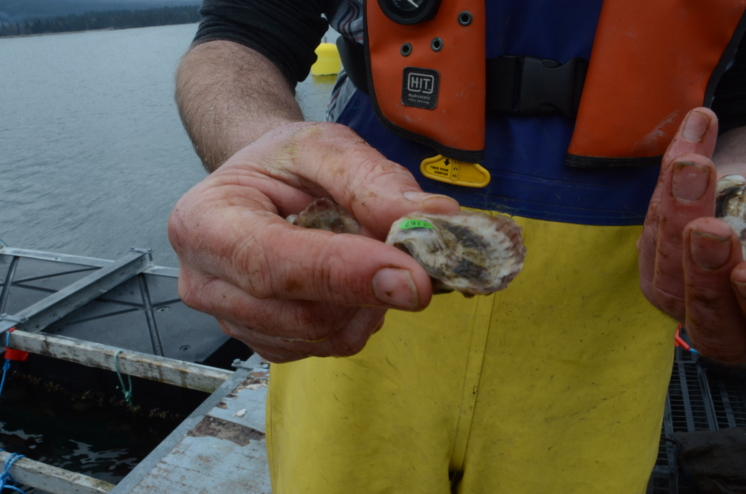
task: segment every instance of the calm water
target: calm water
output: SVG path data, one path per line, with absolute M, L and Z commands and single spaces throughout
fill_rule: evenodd
M 166 232 L 167 216 L 178 198 L 205 174 L 181 125 L 173 99 L 173 75 L 180 56 L 187 50 L 197 25 L 176 26 L 5 39 L 0 39 L 0 238 L 9 246 L 113 259 L 126 253 L 132 247 L 153 248 L 156 264 L 177 267 L 177 259 L 168 242 Z M 99 411 L 63 407 L 51 397 L 36 396 L 20 382 L 7 383 L 0 405 L 0 447 L 112 482 L 119 480 L 159 442 L 142 424 L 108 418 Z M 299 101 L 309 120 L 322 120 L 333 79 L 310 78 L 298 87 Z
M 134 417 L 125 410 L 104 407 L 81 395 L 71 401 L 69 393 L 45 389 L 43 384 L 36 385 L 13 374 L 7 380 L 0 402 L 0 447 L 7 451 L 24 455 L 31 459 L 90 476 L 115 484 L 124 477 L 178 425 L 178 421 L 170 420 L 150 419 L 142 416 Z M 27 494 L 40 491 L 28 489 Z
M 186 51 L 198 26 L 188 25 L 4 39 L 0 39 L 0 238 L 11 246 L 113 259 L 126 253 L 130 247 L 152 248 L 157 264 L 176 267 L 178 262 L 166 238 L 166 217 L 179 197 L 206 175 L 182 127 L 173 100 L 173 76 L 180 56 Z M 309 120 L 323 120 L 324 108 L 333 80 L 309 78 L 298 87 L 299 100 Z

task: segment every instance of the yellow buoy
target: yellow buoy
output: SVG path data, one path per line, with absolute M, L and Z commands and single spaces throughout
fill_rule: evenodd
M 311 68 L 311 74 L 315 76 L 318 75 L 333 75 L 338 74 L 341 68 L 341 62 L 338 50 L 336 44 L 323 42 L 316 48 L 315 52 L 318 58 Z

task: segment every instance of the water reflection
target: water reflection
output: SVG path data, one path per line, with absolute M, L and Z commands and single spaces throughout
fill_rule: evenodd
M 177 267 L 177 261 L 166 236 L 166 221 L 175 202 L 205 174 L 181 125 L 173 99 L 173 75 L 180 56 L 187 50 L 197 25 L 174 26 L 6 39 L 0 40 L 0 106 L 3 110 L 0 125 L 0 196 L 3 206 L 0 238 L 14 247 L 112 259 L 122 256 L 132 247 L 153 248 L 156 264 Z M 9 376 L 0 399 L 0 448 L 116 484 L 179 423 L 173 419 L 144 419 L 102 408 L 100 404 L 84 399 L 66 400 Z M 335 76 L 310 76 L 297 87 L 298 100 L 307 119 L 322 121 Z
M 166 419 L 134 416 L 125 409 L 109 402 L 102 402 L 101 397 L 93 393 L 73 394 L 51 383 L 36 379 L 30 379 L 11 371 L 0 399 L 0 447 L 8 452 L 23 454 L 31 459 L 110 482 L 116 483 L 129 473 L 137 464 L 175 428 L 183 417 L 170 416 Z

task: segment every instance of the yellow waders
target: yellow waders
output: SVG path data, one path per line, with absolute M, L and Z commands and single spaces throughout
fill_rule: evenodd
M 641 295 L 638 284 L 635 244 L 641 227 L 596 227 L 516 218 L 523 228 L 527 254 L 523 271 L 504 292 L 467 299 L 459 294 L 437 295 L 428 309 L 420 313 L 389 311 L 386 324 L 359 355 L 348 358 L 312 358 L 293 363 L 272 366 L 268 407 L 268 448 L 274 494 L 450 493 L 449 472 L 460 472 L 459 494 L 579 493 L 643 494 L 655 460 L 668 381 L 672 367 L 674 322 L 656 311 Z

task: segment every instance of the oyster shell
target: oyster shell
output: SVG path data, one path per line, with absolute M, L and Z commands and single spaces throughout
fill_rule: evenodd
M 436 293 L 458 291 L 467 296 L 492 293 L 504 289 L 522 269 L 525 252 L 521 236 L 521 228 L 511 219 L 505 216 L 491 216 L 480 213 L 463 211 L 457 214 L 445 215 L 414 213 L 397 220 L 392 226 L 385 242 L 410 254 L 431 276 Z
M 746 260 L 746 194 L 746 179 L 740 175 L 727 175 L 718 180 L 716 188 L 716 217 L 720 218 L 727 223 L 740 238 L 742 245 L 742 253 Z
M 336 233 L 350 233 L 355 234 L 359 233 L 360 226 L 356 219 L 343 207 L 325 198 L 319 198 L 314 201 L 303 211 L 297 215 L 291 215 L 286 218 L 288 222 L 294 225 L 306 228 L 326 230 Z
M 464 211 L 450 215 L 439 215 L 420 213 L 413 213 L 394 222 L 385 242 L 410 254 L 430 275 L 435 293 L 444 293 L 456 290 L 467 296 L 492 293 L 504 289 L 522 268 L 525 251 L 521 236 L 521 228 L 511 219 L 505 216 L 491 216 L 481 213 Z M 327 199 L 323 198 L 313 201 L 301 214 L 288 216 L 287 221 L 294 225 L 306 228 L 321 229 L 338 233 L 359 233 L 360 225 L 346 209 Z

